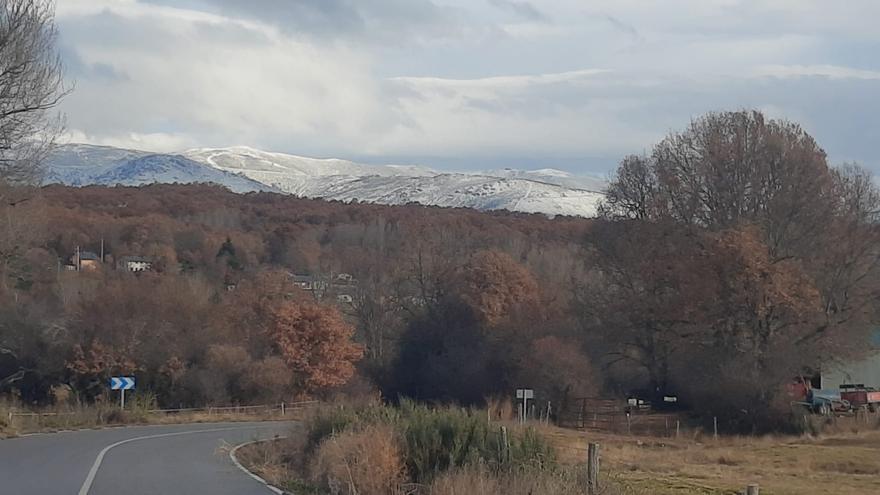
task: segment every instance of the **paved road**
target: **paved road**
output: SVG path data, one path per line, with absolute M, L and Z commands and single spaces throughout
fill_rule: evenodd
M 271 495 L 271 491 L 235 467 L 222 447 L 285 434 L 294 427 L 294 423 L 252 422 L 133 427 L 36 435 L 0 441 L 0 495 L 153 495 Z M 96 462 L 103 451 L 103 458 Z

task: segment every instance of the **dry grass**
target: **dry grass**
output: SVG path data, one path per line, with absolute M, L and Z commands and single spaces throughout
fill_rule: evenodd
M 368 427 L 361 431 L 340 433 L 324 441 L 315 453 L 309 467 L 310 478 L 313 482 L 335 494 L 346 495 L 387 495 L 391 493 L 400 493 L 405 480 L 405 467 L 398 441 L 392 428 L 384 425 Z
M 135 408 L 122 412 L 115 406 L 65 406 L 46 408 L 20 415 L 10 416 L 10 412 L 20 412 L 21 408 L 11 406 L 7 403 L 0 403 L 0 438 L 9 437 L 30 433 L 99 428 L 106 426 L 132 425 L 199 423 L 280 420 L 301 420 L 306 412 L 302 409 L 288 409 L 283 417 L 278 410 L 237 411 L 233 410 L 217 412 L 199 411 L 186 411 L 170 413 L 151 413 L 144 409 Z
M 293 480 L 301 478 L 299 474 L 303 472 L 304 458 L 302 454 L 305 442 L 305 437 L 301 432 L 301 427 L 291 429 L 290 436 L 266 441 L 259 441 L 245 446 L 236 452 L 236 457 L 242 464 L 274 486 L 291 488 Z
M 763 494 L 792 495 L 825 494 L 832 493 L 836 495 L 880 493 L 880 430 L 849 431 L 820 437 L 787 437 L 783 436 L 700 438 L 699 436 L 679 439 L 593 434 L 547 427 L 543 432 L 552 439 L 564 463 L 573 464 L 584 463 L 587 442 L 598 442 L 601 447 L 601 462 L 603 475 L 612 478 L 621 488 L 661 495 L 702 493 L 707 494 L 738 494 L 750 483 L 759 483 Z
M 516 408 L 515 407 L 510 399 L 506 397 L 494 397 L 486 399 L 487 406 L 487 417 L 494 421 L 507 421 L 515 419 Z
M 759 483 L 763 495 L 797 495 L 824 494 L 847 495 L 880 493 L 880 432 L 874 423 L 839 421 L 829 429 L 833 433 L 814 436 L 710 437 L 697 432 L 683 433 L 680 438 L 648 437 L 586 433 L 552 427 L 537 427 L 555 448 L 561 466 L 537 468 L 528 465 L 500 471 L 473 464 L 443 472 L 425 485 L 397 485 L 401 490 L 384 490 L 387 494 L 433 495 L 558 494 L 583 493 L 586 452 L 587 442 L 598 442 L 601 447 L 601 478 L 604 495 L 642 495 L 739 494 L 748 484 Z M 297 489 L 296 493 L 332 493 L 324 489 L 310 488 L 294 480 L 304 472 L 282 467 L 276 458 L 275 467 L 269 461 L 260 473 L 271 480 L 273 473 L 285 473 L 277 477 L 280 486 Z M 349 474 L 336 474 L 342 479 Z M 369 463 L 359 460 L 359 466 Z M 337 493 L 354 493 L 341 490 Z
M 507 473 L 492 473 L 481 467 L 468 467 L 445 473 L 438 477 L 430 486 L 420 491 L 426 495 L 524 495 L 543 494 L 566 495 L 582 495 L 585 491 L 583 487 L 583 481 L 578 479 L 576 470 L 560 470 L 556 471 L 534 470 L 517 470 Z

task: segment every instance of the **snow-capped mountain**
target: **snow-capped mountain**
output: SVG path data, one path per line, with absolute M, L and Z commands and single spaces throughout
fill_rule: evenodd
M 137 186 L 155 183 L 214 183 L 222 185 L 235 192 L 271 191 L 272 187 L 240 175 L 204 165 L 179 155 L 157 154 L 133 150 L 120 149 L 111 147 L 74 144 L 59 147 L 58 151 L 48 160 L 45 183 L 58 183 L 75 186 L 94 185 L 110 185 Z
M 549 169 L 522 171 L 508 169 L 476 173 L 442 173 L 426 167 L 405 165 L 368 165 L 339 159 L 319 159 L 262 151 L 246 147 L 189 150 L 179 154 L 152 154 L 138 151 L 85 145 L 66 145 L 49 161 L 47 181 L 73 185 L 102 184 L 141 185 L 155 182 L 166 183 L 215 182 L 238 192 L 274 190 L 302 197 L 394 204 L 416 203 L 450 207 L 467 207 L 484 210 L 506 210 L 553 215 L 594 216 L 604 188 L 604 182 L 597 178 L 573 176 L 565 172 Z
M 607 180 L 593 176 L 576 176 L 568 172 L 563 171 L 550 168 L 527 171 L 506 168 L 483 172 L 480 174 L 494 177 L 516 179 L 522 179 L 552 184 L 575 189 L 580 189 L 597 192 L 603 191 L 607 185 Z
M 187 158 L 221 169 L 232 171 L 246 171 L 250 173 L 264 172 L 268 174 L 291 176 L 367 176 L 371 175 L 388 176 L 426 176 L 437 175 L 438 172 L 425 167 L 401 165 L 366 165 L 339 159 L 320 159 L 263 151 L 244 146 L 215 149 L 206 148 L 190 150 L 183 153 Z

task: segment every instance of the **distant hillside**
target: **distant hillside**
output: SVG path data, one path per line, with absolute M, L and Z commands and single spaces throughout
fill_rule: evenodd
M 467 207 L 482 210 L 505 210 L 552 215 L 594 216 L 606 184 L 599 178 L 574 176 L 562 171 L 548 169 L 525 171 L 507 169 L 475 173 L 442 173 L 426 167 L 405 165 L 369 165 L 338 159 L 319 159 L 262 151 L 246 147 L 189 150 L 180 154 L 152 154 L 140 151 L 85 145 L 69 145 L 61 147 L 49 162 L 46 182 L 78 186 L 89 185 L 141 185 L 153 183 L 187 183 L 208 182 L 222 185 L 236 192 L 275 190 L 300 197 L 394 205 L 412 203 L 450 207 Z

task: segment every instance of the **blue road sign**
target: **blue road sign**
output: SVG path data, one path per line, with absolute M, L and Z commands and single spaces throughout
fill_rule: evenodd
M 135 377 L 110 377 L 110 386 L 111 390 L 130 390 L 135 388 Z

